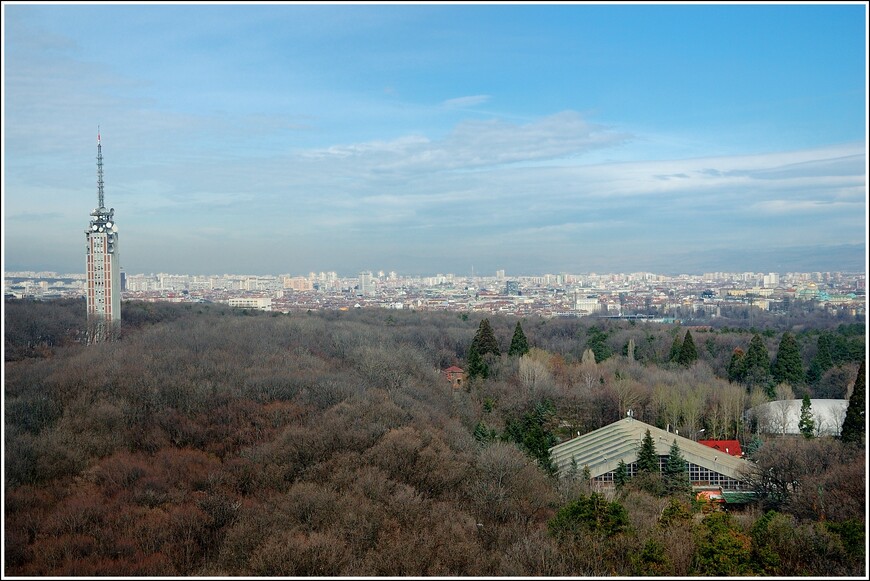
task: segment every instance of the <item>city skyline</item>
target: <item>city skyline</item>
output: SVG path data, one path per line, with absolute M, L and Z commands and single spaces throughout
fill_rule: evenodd
M 832 5 L 259 5 L 26 5 L 4 3 L 4 270 L 81 271 L 81 216 L 92 208 L 96 189 L 92 151 L 97 125 L 102 126 L 107 194 L 123 216 L 124 268 L 127 272 L 246 272 L 257 274 L 329 270 L 347 273 L 378 269 L 408 272 L 551 272 L 858 271 L 866 268 L 866 4 Z

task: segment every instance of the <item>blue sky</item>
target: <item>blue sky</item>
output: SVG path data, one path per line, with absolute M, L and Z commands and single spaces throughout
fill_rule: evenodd
M 866 258 L 867 9 L 864 4 L 575 5 L 293 5 L 32 5 L 4 3 L 4 269 L 76 272 L 84 270 L 84 230 L 96 199 L 96 132 L 101 126 L 107 205 L 115 208 L 123 267 L 129 272 L 296 274 L 330 269 L 349 276 L 363 269 L 419 273 L 454 272 L 507 273 L 752 270 L 841 270 L 837 255 Z M 833 260 L 826 269 L 811 260 L 817 254 Z

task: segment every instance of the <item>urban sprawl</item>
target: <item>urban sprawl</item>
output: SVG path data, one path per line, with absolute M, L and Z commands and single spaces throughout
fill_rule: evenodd
M 539 276 L 507 276 L 503 270 L 491 276 L 444 274 L 411 277 L 398 274 L 366 271 L 354 277 L 341 277 L 335 272 L 310 273 L 306 276 L 276 275 L 235 275 L 123 274 L 121 280 L 123 300 L 205 303 L 220 303 L 239 308 L 283 312 L 369 308 L 448 311 L 550 317 L 605 316 L 669 321 L 682 318 L 711 318 L 721 315 L 724 309 L 760 309 L 772 312 L 786 312 L 796 302 L 836 314 L 864 316 L 866 273 L 820 272 L 798 273 L 706 273 L 702 275 L 662 275 L 644 272 L 627 274 L 547 274 Z M 60 274 L 53 272 L 5 272 L 5 297 L 44 299 L 84 297 L 86 274 Z

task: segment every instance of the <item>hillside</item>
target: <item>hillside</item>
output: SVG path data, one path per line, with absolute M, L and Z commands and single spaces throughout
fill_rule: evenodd
M 12 301 L 5 304 L 5 575 L 220 576 L 369 576 L 832 575 L 861 576 L 864 572 L 864 450 L 832 439 L 757 439 L 757 461 L 766 468 L 787 461 L 801 469 L 802 486 L 744 513 L 704 515 L 687 495 L 671 497 L 632 485 L 603 500 L 581 478 L 558 480 L 549 469 L 546 448 L 579 432 L 583 434 L 622 418 L 629 408 L 644 422 L 749 442 L 755 434 L 739 420 L 744 408 L 765 395 L 763 386 L 727 381 L 733 349 L 747 350 L 754 333 L 741 329 L 693 330 L 699 358 L 684 366 L 671 360 L 671 350 L 687 329 L 666 325 L 532 319 L 520 321 L 532 349 L 523 357 L 507 356 L 517 319 L 489 317 L 502 354 L 484 356 L 489 375 L 455 392 L 440 371 L 452 365 L 465 365 L 481 316 L 373 310 L 290 314 L 244 312 L 213 305 L 124 304 L 124 329 L 118 342 L 87 346 L 78 341 L 84 310 L 79 302 L 35 303 Z M 793 392 L 844 398 L 855 382 L 864 347 L 864 329 L 834 324 L 796 332 L 804 370 L 818 360 L 819 343 L 836 347 L 831 362 Z M 757 333 L 775 357 L 781 334 Z M 598 526 L 605 514 L 613 526 Z

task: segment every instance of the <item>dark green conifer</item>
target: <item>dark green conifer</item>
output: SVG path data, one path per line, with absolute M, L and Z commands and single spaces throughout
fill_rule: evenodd
M 841 440 L 850 443 L 863 443 L 866 429 L 865 422 L 866 415 L 865 404 L 865 366 L 866 362 L 862 361 L 859 368 L 858 374 L 853 389 L 852 395 L 850 396 L 845 419 L 841 431 Z
M 516 356 L 520 357 L 528 353 L 529 349 L 528 341 L 527 340 L 522 329 L 520 322 L 518 321 L 513 335 L 508 355 L 512 357 Z
M 743 372 L 744 370 L 742 360 L 745 356 L 745 352 L 737 346 L 733 352 L 727 368 L 729 382 L 739 382 L 743 380 Z
M 815 422 L 812 415 L 811 406 L 811 402 L 808 394 L 805 394 L 803 398 L 798 426 L 800 431 L 806 439 L 812 438 L 814 434 Z
M 481 419 L 477 424 L 473 433 L 475 440 L 482 444 L 486 444 L 495 440 L 496 437 L 496 433 L 494 429 L 490 429 Z
M 476 339 L 473 340 L 468 353 L 466 363 L 466 370 L 469 379 L 480 377 L 484 378 L 488 377 L 489 370 L 479 351 Z
M 831 335 L 825 332 L 820 335 L 817 341 L 817 352 L 811 363 L 807 373 L 807 383 L 812 384 L 816 384 L 822 377 L 826 371 L 833 367 L 834 363 L 833 356 L 833 339 Z
M 676 440 L 673 441 L 663 472 L 665 488 L 668 493 L 673 494 L 687 493 L 691 491 L 691 484 L 687 468 L 686 462 L 682 456 Z
M 637 464 L 638 472 L 643 473 L 659 474 L 659 460 L 657 455 L 654 441 L 650 433 L 649 429 L 647 429 L 641 443 L 640 449 L 638 453 Z
M 614 473 L 614 483 L 617 489 L 621 489 L 628 481 L 628 473 L 627 466 L 621 458 Z
M 478 330 L 473 341 L 477 343 L 478 352 L 482 356 L 488 354 L 492 354 L 497 357 L 500 356 L 500 350 L 498 342 L 495 337 L 488 318 L 484 318 L 481 322 Z
M 793 386 L 797 386 L 803 383 L 805 375 L 799 346 L 794 336 L 790 332 L 785 332 L 782 337 L 778 350 L 776 358 L 771 369 L 773 378 L 775 384 L 786 383 Z
M 682 342 L 677 334 L 675 336 L 669 354 L 668 361 L 678 363 L 681 350 L 682 350 Z
M 770 372 L 770 358 L 766 347 L 760 335 L 756 333 L 751 340 L 746 354 L 741 361 L 741 373 L 743 380 L 749 387 L 757 385 L 764 387 L 769 397 L 775 397 L 774 386 Z
M 684 366 L 691 366 L 698 358 L 698 353 L 692 337 L 691 332 L 687 330 L 677 358 L 678 363 Z
M 588 331 L 587 347 L 593 351 L 596 362 L 600 363 L 608 358 L 612 355 L 612 351 L 606 341 L 608 336 L 607 332 L 597 326 L 592 326 Z

